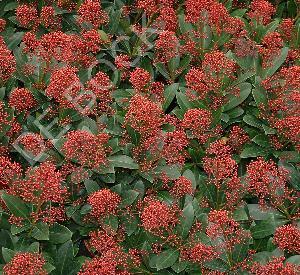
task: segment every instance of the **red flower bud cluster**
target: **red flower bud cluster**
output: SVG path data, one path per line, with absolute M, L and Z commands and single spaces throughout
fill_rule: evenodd
M 82 31 L 81 35 L 73 34 L 67 34 L 61 31 L 55 31 L 42 35 L 39 39 L 34 32 L 27 32 L 22 39 L 25 45 L 24 52 L 28 52 L 37 57 L 46 61 L 50 65 L 51 61 L 55 60 L 66 63 L 73 66 L 84 67 L 88 67 L 98 62 L 93 55 L 99 51 L 103 42 L 99 33 L 95 30 Z
M 136 95 L 131 98 L 129 107 L 127 113 L 125 117 L 126 124 L 129 124 L 133 129 L 137 131 L 144 136 L 149 136 L 154 135 L 157 133 L 164 122 L 164 118 L 162 110 L 159 106 L 150 100 L 146 97 L 140 95 Z
M 151 76 L 149 72 L 141 68 L 137 68 L 130 74 L 130 78 L 129 80 L 135 90 L 140 91 L 145 91 L 149 86 L 151 80 Z
M 299 274 L 300 270 L 299 265 L 297 265 L 290 263 L 284 263 L 285 258 L 283 257 L 273 257 L 269 262 L 264 265 L 260 263 L 255 262 L 250 270 L 251 273 L 255 275 L 261 275 L 278 274 L 295 275 Z
M 0 35 L 0 82 L 6 82 L 13 74 L 16 70 L 16 61 L 14 56 L 10 50 L 7 47 L 2 37 Z
M 279 135 L 292 142 L 296 148 L 299 148 L 300 140 L 300 122 L 298 118 L 300 114 L 299 110 L 300 98 L 299 94 L 300 84 L 299 78 L 300 74 L 300 66 L 293 66 L 281 69 L 280 71 L 262 82 L 263 87 L 267 90 L 268 96 L 268 106 L 266 106 L 269 112 L 264 112 L 264 115 L 273 128 L 277 129 Z
M 27 202 L 31 202 L 37 205 L 41 205 L 46 202 L 58 203 L 62 203 L 66 200 L 67 190 L 63 185 L 63 180 L 61 175 L 59 171 L 57 171 L 55 165 L 49 162 L 43 162 L 38 167 L 30 168 L 26 171 L 26 175 L 24 179 L 14 181 L 10 186 L 9 192 L 20 197 Z
M 5 19 L 0 18 L 0 32 L 4 31 L 6 24 L 6 23 Z
M 224 104 L 225 100 L 224 95 L 222 89 L 223 82 L 227 79 L 235 80 L 236 63 L 225 56 L 223 52 L 217 51 L 213 51 L 213 52 L 205 54 L 201 67 L 197 68 L 191 68 L 189 72 L 185 75 L 186 84 L 190 91 L 188 92 L 196 92 L 195 98 L 202 100 L 207 100 L 210 106 L 215 109 L 219 107 L 220 104 Z
M 15 108 L 15 110 L 19 113 L 24 111 L 28 111 L 37 105 L 37 103 L 34 97 L 30 91 L 28 89 L 24 88 L 17 88 L 11 92 L 9 99 L 9 104 L 10 106 Z
M 187 178 L 183 176 L 180 176 L 174 183 L 174 184 L 170 190 L 170 194 L 177 198 L 180 198 L 188 194 L 192 195 L 194 190 L 193 191 L 192 181 Z
M 265 0 L 253 0 L 250 5 L 250 9 L 252 9 L 248 12 L 248 16 L 252 19 L 256 21 L 257 23 L 266 25 L 267 24 L 271 21 L 271 18 L 274 13 L 275 13 L 275 9 L 273 5 L 269 2 Z
M 17 19 L 22 27 L 29 28 L 36 24 L 38 18 L 38 14 L 37 10 L 34 6 L 23 4 L 24 5 L 19 5 L 16 10 L 16 15 Z
M 274 234 L 273 242 L 274 240 L 274 242 L 280 249 L 289 251 L 290 253 L 294 253 L 299 254 L 300 252 L 300 230 L 297 226 L 289 224 L 290 225 L 284 225 L 277 228 Z
M 12 181 L 15 181 L 21 178 L 22 174 L 22 169 L 20 164 L 16 162 L 11 161 L 11 159 L 5 156 L 0 156 L 0 189 L 4 189 L 8 188 L 8 187 Z
M 14 255 L 14 256 L 9 263 L 6 264 L 3 268 L 4 274 L 7 275 L 44 275 L 48 274 L 44 268 L 44 266 L 46 262 L 42 255 L 28 252 L 19 252 Z
M 170 164 L 175 163 L 184 164 L 187 155 L 186 148 L 187 147 L 189 142 L 188 141 L 187 137 L 184 131 L 180 130 L 174 130 L 176 131 L 166 133 L 166 135 L 164 138 L 164 144 L 162 150 L 162 155 L 165 160 Z
M 188 249 L 184 253 L 184 257 L 182 258 L 190 261 L 194 263 L 203 264 L 203 262 L 211 261 L 212 260 L 216 258 L 217 258 L 218 254 L 213 246 L 207 245 L 201 243 L 197 243 L 192 247 Z
M 262 47 L 258 50 L 262 57 L 263 61 L 263 67 L 265 68 L 273 66 L 273 63 L 280 54 L 281 50 L 283 46 L 283 40 L 281 36 L 278 32 L 269 32 L 264 38 L 262 42 Z
M 137 0 L 136 3 L 137 8 L 142 9 L 146 12 L 147 15 L 152 15 L 155 13 L 159 12 L 159 10 L 168 7 L 172 7 L 174 3 L 174 0 L 163 0 L 159 1 L 151 0 Z
M 55 71 L 51 74 L 50 82 L 48 86 L 45 91 L 45 94 L 49 97 L 53 98 L 63 107 L 75 107 L 76 109 L 76 104 L 80 95 L 81 87 L 81 83 L 76 73 L 77 69 L 73 67 L 66 66 Z
M 80 165 L 96 168 L 106 163 L 106 156 L 108 151 L 107 144 L 109 137 L 107 134 L 103 133 L 95 135 L 85 130 L 78 130 L 69 132 L 66 136 L 66 141 L 63 145 L 62 150 L 68 160 L 76 160 Z
M 21 145 L 26 154 L 31 154 L 35 157 L 36 157 L 45 152 L 46 148 L 43 137 L 41 135 L 34 133 L 27 133 L 25 134 L 20 136 L 17 141 L 16 145 L 18 146 Z
M 89 234 L 90 238 L 89 243 L 89 245 L 95 249 L 100 253 L 102 254 L 110 250 L 110 249 L 114 249 L 118 247 L 118 243 L 115 236 L 114 236 L 103 230 L 97 230 L 99 231 L 94 231 Z
M 77 12 L 78 12 L 79 18 L 79 23 L 87 23 L 91 24 L 93 28 L 97 29 L 100 26 L 108 22 L 108 16 L 106 12 L 101 8 L 101 5 L 100 0 L 85 0 L 80 6 Z
M 145 229 L 146 230 L 154 233 L 159 234 L 163 231 L 168 229 L 171 225 L 171 227 L 175 225 L 178 221 L 177 213 L 176 208 L 174 209 L 175 208 L 169 206 L 165 203 L 155 199 L 150 199 L 145 202 L 145 206 L 141 214 L 141 217 L 142 225 Z
M 155 21 L 153 25 L 160 30 L 165 31 L 175 32 L 178 25 L 176 12 L 174 9 L 174 8 L 169 7 L 165 7 L 160 10 L 158 18 Z
M 238 176 L 238 165 L 232 157 L 233 149 L 227 144 L 225 140 L 219 140 L 210 144 L 210 145 L 206 151 L 207 156 L 203 158 L 203 169 L 207 174 L 209 179 L 207 184 L 211 184 L 215 185 L 218 191 L 216 192 L 224 192 L 226 197 L 226 205 L 224 205 L 224 208 L 231 209 L 237 205 L 241 200 L 243 196 L 247 190 L 243 184 Z
M 282 168 L 278 168 L 273 161 L 265 161 L 261 158 L 257 158 L 259 159 L 253 161 L 247 166 L 247 170 L 246 181 L 248 185 L 249 191 L 258 197 L 263 204 L 267 201 L 272 205 L 276 207 L 277 206 L 283 205 L 285 200 L 294 200 L 290 190 L 287 185 L 288 176 L 288 172 Z
M 242 244 L 249 239 L 250 235 L 248 232 L 241 228 L 238 222 L 237 222 L 231 217 L 231 213 L 225 210 L 212 210 L 209 214 L 208 218 L 209 224 L 206 230 L 206 234 L 213 239 L 219 239 L 223 240 L 219 243 L 217 245 L 216 251 L 224 251 L 224 249 L 232 251 L 233 247 L 238 244 Z
M 157 40 L 155 42 L 155 47 L 156 57 L 155 61 L 158 62 L 166 63 L 178 55 L 179 49 L 179 42 L 174 32 L 166 31 L 162 31 L 159 35 Z
M 184 115 L 184 117 L 182 121 L 182 126 L 186 129 L 191 131 L 194 137 L 198 139 L 200 143 L 205 143 L 210 137 L 214 136 L 214 134 L 211 127 L 212 121 L 212 115 L 210 111 L 209 110 L 199 109 L 189 109 Z
M 95 192 L 89 195 L 88 199 L 87 200 L 88 204 L 90 204 L 92 208 L 90 214 L 91 217 L 97 220 L 98 220 L 103 217 L 111 214 L 115 214 L 118 206 L 120 204 L 121 200 L 120 196 L 116 193 L 108 189 L 102 189 L 100 190 Z

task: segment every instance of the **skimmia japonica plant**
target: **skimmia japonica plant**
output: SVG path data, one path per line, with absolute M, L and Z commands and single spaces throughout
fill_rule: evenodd
M 0 273 L 4 275 L 115 275 L 143 274 L 248 275 L 300 275 L 300 0 L 262 0 L 95 0 L 1 0 L 0 8 Z

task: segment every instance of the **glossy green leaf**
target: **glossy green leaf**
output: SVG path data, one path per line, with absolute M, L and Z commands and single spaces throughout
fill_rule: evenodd
M 276 226 L 275 225 L 274 219 L 272 216 L 267 219 L 268 220 L 263 220 L 259 222 L 253 227 L 251 229 L 251 233 L 253 238 L 258 239 L 264 238 L 273 234 L 275 230 Z
M 250 83 L 242 83 L 238 85 L 238 87 L 240 90 L 240 92 L 238 96 L 233 96 L 229 99 L 228 103 L 224 105 L 224 110 L 225 112 L 230 110 L 236 107 L 246 100 L 248 96 L 249 96 L 251 92 L 252 86 Z
M 55 224 L 51 226 L 49 230 L 49 241 L 52 243 L 57 244 L 61 244 L 66 242 L 70 240 L 73 234 L 68 228 L 63 225 L 57 223 L 53 223 Z
M 179 251 L 178 251 L 174 249 L 169 249 L 167 250 L 166 250 L 157 255 L 152 256 L 149 263 L 152 268 L 154 268 L 159 271 L 160 270 L 170 267 L 176 262 L 179 256 Z
M 131 169 L 138 169 L 139 167 L 137 163 L 130 157 L 125 155 L 116 155 L 114 156 L 110 156 L 108 159 L 109 162 L 115 167 Z
M 31 236 L 37 240 L 43 241 L 45 240 L 49 240 L 49 227 L 46 223 L 38 222 L 33 228 L 31 234 Z
M 10 210 L 11 213 L 17 217 L 28 218 L 30 213 L 29 209 L 26 205 L 20 198 L 4 193 L 1 196 L 1 197 L 9 210 Z

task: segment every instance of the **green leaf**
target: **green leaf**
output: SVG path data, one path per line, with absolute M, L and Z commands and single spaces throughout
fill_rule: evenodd
M 177 260 L 179 256 L 179 251 L 178 251 L 174 249 L 170 249 L 166 250 L 157 255 L 152 256 L 149 263 L 151 268 L 156 268 L 158 271 L 172 266 Z
M 216 204 L 217 192 L 216 186 L 211 184 L 201 184 L 200 189 L 207 198 L 211 203 Z
M 91 210 L 92 209 L 91 205 L 87 204 L 83 205 L 83 206 L 80 210 L 80 214 L 84 215 L 88 214 Z
M 228 116 L 229 114 L 230 119 L 233 119 L 238 117 L 244 114 L 244 110 L 240 107 L 237 107 L 227 112 Z
M 171 72 L 171 76 L 172 76 L 172 72 L 176 72 L 180 64 L 180 58 L 178 54 L 176 57 L 174 57 L 170 60 L 169 61 L 167 65 L 168 65 L 168 71 Z
M 238 263 L 244 260 L 246 257 L 248 253 L 249 247 L 249 242 L 248 240 L 244 243 L 243 243 L 235 245 L 233 252 L 232 257 L 233 258 L 235 263 Z
M 123 221 L 125 229 L 127 235 L 130 236 L 137 230 L 139 224 L 137 219 L 136 217 L 132 217 L 128 215 L 124 217 L 124 221 Z
M 274 233 L 276 226 L 274 221 L 274 217 L 270 216 L 267 220 L 265 220 L 258 222 L 257 223 L 255 226 L 250 229 L 252 234 L 252 237 L 256 239 L 261 239 L 271 235 Z
M 24 202 L 19 198 L 5 193 L 3 193 L 1 197 L 2 197 L 3 200 L 7 207 L 13 215 L 17 217 L 28 218 L 30 214 L 30 212 L 28 208 Z
M 275 151 L 273 154 L 277 157 L 286 161 L 287 162 L 297 163 L 300 162 L 300 156 L 299 152 L 295 151 Z
M 16 251 L 3 247 L 2 248 L 2 256 L 4 260 L 6 263 L 10 262 L 12 258 L 13 258 L 16 253 Z
M 194 189 L 196 189 L 197 184 L 196 179 L 194 174 L 191 170 L 187 169 L 189 170 L 185 170 L 183 174 L 183 176 L 192 181 L 193 190 Z
M 7 42 L 7 46 L 9 50 L 13 50 L 19 45 L 22 40 L 23 37 L 25 33 L 23 32 L 17 32 L 15 33 L 11 36 L 8 38 Z
M 47 274 L 51 274 L 49 273 L 53 271 L 54 269 L 55 271 L 55 266 L 54 266 L 48 262 L 47 262 L 43 265 L 43 269 L 47 271 Z
M 244 73 L 240 75 L 239 75 L 238 79 L 233 82 L 232 85 L 233 86 L 241 84 L 247 84 L 245 83 L 244 83 L 247 79 L 255 75 L 255 71 L 248 71 Z
M 181 109 L 185 112 L 189 109 L 191 109 L 195 108 L 195 105 L 190 101 L 189 100 L 186 96 L 186 95 L 181 92 L 177 92 L 176 95 L 177 102 Z
M 139 167 L 140 166 L 136 163 L 134 161 L 131 157 L 124 155 L 116 155 L 114 156 L 110 156 L 108 159 L 114 167 L 124 168 L 131 169 L 138 169 Z
M 188 264 L 188 262 L 184 261 L 180 261 L 178 262 L 173 265 L 172 266 L 171 268 L 177 273 L 179 273 L 185 270 Z
M 285 262 L 291 263 L 292 264 L 299 265 L 300 261 L 300 255 L 296 255 L 289 257 Z
M 248 220 L 248 216 L 245 210 L 245 207 L 241 206 L 243 207 L 239 207 L 233 212 L 233 216 L 234 220 L 239 221 L 243 221 Z
M 252 90 L 252 94 L 258 108 L 259 107 L 262 105 L 268 104 L 267 103 L 268 98 L 267 96 L 267 92 L 261 87 L 256 87 L 256 88 Z
M 38 253 L 40 249 L 40 245 L 39 242 L 35 242 L 31 244 L 27 247 L 26 251 L 28 251 L 34 253 Z
M 158 191 L 157 196 L 159 199 L 169 205 L 171 205 L 173 202 L 173 198 L 168 191 Z
M 31 227 L 29 223 L 28 223 L 23 226 L 17 226 L 13 224 L 11 226 L 11 233 L 12 235 L 16 235 L 22 232 L 29 230 Z
M 261 129 L 262 125 L 262 123 L 259 119 L 252 115 L 247 114 L 247 116 L 246 114 L 243 118 L 243 121 L 249 125 L 254 127 L 259 128 Z
M 165 112 L 170 105 L 174 98 L 175 98 L 177 90 L 178 90 L 179 84 L 177 83 L 170 84 L 172 85 L 167 86 L 164 92 L 164 97 L 165 99 L 163 105 L 163 109 Z
M 276 130 L 272 128 L 270 128 L 270 127 L 263 124 L 262 127 L 266 135 L 272 135 L 276 134 Z
M 166 79 L 170 80 L 170 77 L 168 72 L 164 64 L 160 63 L 156 63 L 155 66 L 160 74 L 166 78 Z
M 266 220 L 270 218 L 272 216 L 276 218 L 282 218 L 282 214 L 278 211 L 275 209 L 270 208 L 266 209 L 262 209 L 260 205 L 258 204 L 247 204 L 247 208 L 249 213 L 250 218 L 256 220 Z
M 122 201 L 120 207 L 122 208 L 126 207 L 130 205 L 135 201 L 139 194 L 140 193 L 134 190 L 129 190 L 123 193 L 125 194 L 122 194 Z
M 85 117 L 82 121 L 78 126 L 77 129 L 85 130 L 86 131 L 90 132 L 94 134 L 97 134 L 98 132 L 98 128 L 96 122 L 92 119 L 88 117 Z
M 285 61 L 288 54 L 289 49 L 288 47 L 284 47 L 281 51 L 280 55 L 276 58 L 275 59 L 272 63 L 273 65 L 269 68 L 264 71 L 264 75 L 263 79 L 264 79 L 273 75 L 280 67 Z
M 187 55 L 181 59 L 180 62 L 179 66 L 181 70 L 182 71 L 186 69 L 190 63 L 190 62 L 192 58 L 190 55 Z
M 252 158 L 260 156 L 264 156 L 266 153 L 265 149 L 262 148 L 262 147 L 255 145 L 249 145 L 245 146 L 240 155 L 241 158 Z
M 14 1 L 11 2 L 5 5 L 4 10 L 4 11 L 8 11 L 15 10 L 18 6 L 19 5 L 18 2 Z
M 193 206 L 191 201 L 183 210 L 183 214 L 181 218 L 180 219 L 180 224 L 179 231 L 182 237 L 185 238 L 187 237 L 193 224 L 194 220 L 194 211 Z
M 260 134 L 258 135 L 257 135 L 251 140 L 254 142 L 259 145 L 263 147 L 270 147 L 270 144 L 269 139 L 266 135 Z
M 130 137 L 131 141 L 134 145 L 139 145 L 141 137 L 140 133 L 139 133 L 133 129 L 133 128 L 128 125 L 126 126 L 126 130 Z
M 49 230 L 49 241 L 52 243 L 57 244 L 61 244 L 66 242 L 72 238 L 73 233 L 66 227 L 57 223 L 53 223 L 55 224 L 51 226 Z
M 100 188 L 100 187 L 97 182 L 96 182 L 92 180 L 88 179 L 84 181 L 84 184 L 88 194 L 90 194 L 99 190 Z
M 246 13 L 247 9 L 237 9 L 231 12 L 231 16 L 236 17 L 244 17 L 242 16 Z
M 175 165 L 167 165 L 161 166 L 157 168 L 157 171 L 159 174 L 163 172 L 164 173 L 168 176 L 167 177 L 171 179 L 172 180 L 174 180 L 180 177 L 181 175 L 180 171 L 180 167 L 179 166 L 174 164 Z
M 179 14 L 178 17 L 179 27 L 182 33 L 189 33 L 189 31 L 193 30 L 193 28 L 192 24 L 186 21 L 185 18 L 184 14 Z
M 239 96 L 232 96 L 229 100 L 227 104 L 225 104 L 224 108 L 224 112 L 228 111 L 236 107 L 246 100 L 248 96 L 249 96 L 251 92 L 252 86 L 250 83 L 241 83 L 239 86 L 240 91 Z
M 205 263 L 204 266 L 213 270 L 224 272 L 228 271 L 230 268 L 228 264 L 224 261 L 221 259 L 216 259 Z
M 49 240 L 49 227 L 46 223 L 38 222 L 34 227 L 31 234 L 33 238 L 35 238 L 37 240 Z
M 282 167 L 288 171 L 289 172 L 288 176 L 288 180 L 291 185 L 297 190 L 300 191 L 300 173 L 296 167 L 289 163 L 281 161 L 280 160 L 278 164 L 281 168 Z
M 2 101 L 5 96 L 5 93 L 6 87 L 2 87 L 1 89 L 0 87 L 0 98 Z
M 104 219 L 104 223 L 110 227 L 112 227 L 110 228 L 116 231 L 118 228 L 119 220 L 118 222 L 118 217 L 117 217 L 113 215 L 110 215 Z
M 0 228 L 3 229 L 9 230 L 11 227 L 11 225 L 9 221 L 9 215 L 6 213 L 2 212 L 2 214 L 0 211 Z
M 54 274 L 60 275 L 71 274 L 72 274 L 71 271 L 73 267 L 74 252 L 73 248 L 73 244 L 71 240 L 61 245 L 57 251 L 54 264 L 55 266 Z
M 266 264 L 269 260 L 271 257 L 272 256 L 270 252 L 266 251 L 262 251 L 262 252 L 255 253 L 253 256 L 253 260 L 256 262 L 258 262 L 262 264 Z

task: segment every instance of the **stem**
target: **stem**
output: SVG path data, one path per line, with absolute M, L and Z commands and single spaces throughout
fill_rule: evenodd
M 233 265 L 232 251 L 231 250 L 228 246 L 228 238 L 227 238 L 225 233 L 223 227 L 221 226 L 223 233 L 224 238 L 226 245 L 226 254 L 228 261 L 229 266 L 232 267 Z
M 278 206 L 278 210 L 283 214 L 285 215 L 287 219 L 291 220 L 291 217 L 289 213 L 285 207 L 286 206 Z
M 139 36 L 134 46 L 132 51 L 131 56 L 133 56 L 137 54 L 137 49 L 141 44 L 142 41 L 140 37 Z M 154 18 L 153 15 L 149 18 L 147 25 L 146 24 L 146 29 L 149 28 L 149 27 L 152 23 Z M 142 35 L 144 35 L 143 33 Z
M 152 274 L 152 272 L 150 272 L 142 268 L 138 267 L 134 267 L 135 270 L 139 270 L 140 272 L 137 272 L 140 273 L 141 272 L 142 274 Z
M 29 237 L 31 236 L 33 229 L 37 222 L 37 219 L 34 219 L 31 225 L 30 232 L 29 230 L 28 237 Z M 37 207 L 36 212 L 35 210 L 35 214 L 38 214 L 40 211 L 43 204 L 43 201 L 39 201 Z

